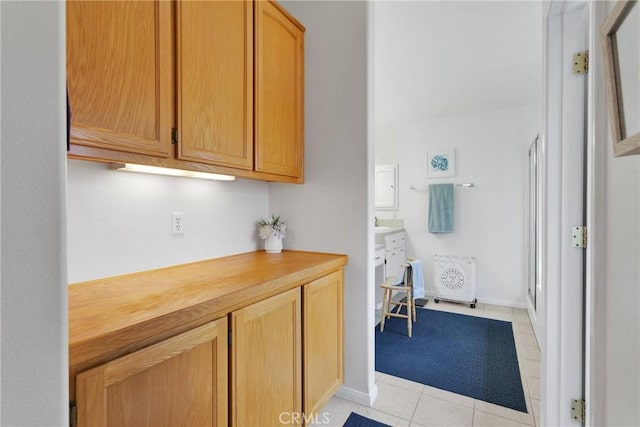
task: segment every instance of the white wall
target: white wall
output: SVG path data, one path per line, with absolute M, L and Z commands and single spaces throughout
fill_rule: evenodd
M 605 415 L 605 426 L 640 426 L 640 241 L 640 155 L 614 158 L 612 153 L 611 134 L 607 123 L 606 133 L 607 139 L 600 142 L 606 145 L 604 181 L 605 193 L 604 227 L 605 245 L 605 283 L 595 283 L 595 286 L 604 286 L 605 311 L 604 324 L 605 372 Z M 629 95 L 640 96 L 640 87 L 629 87 Z M 634 45 L 635 53 L 640 52 L 640 41 L 636 37 Z M 612 2 L 607 9 L 612 10 Z
M 1 93 L 2 97 L 1 222 L 2 237 L 1 250 L 1 382 L 2 410 L 0 416 L 0 424 L 10 426 L 68 426 L 67 302 L 65 268 L 65 204 L 64 93 L 65 66 L 64 23 L 64 4 L 60 2 L 1 2 Z
M 70 160 L 68 174 L 68 243 L 69 283 L 111 276 L 261 249 L 263 245 L 256 232 L 256 221 L 268 216 L 268 185 L 263 182 L 244 180 L 226 182 L 153 175 L 109 170 L 104 164 Z M 172 235 L 171 230 L 171 212 L 184 212 L 185 230 L 183 235 Z
M 425 262 L 427 293 L 434 294 L 433 258 L 436 253 L 477 256 L 477 297 L 480 302 L 525 307 L 526 299 L 526 281 L 524 260 L 525 242 L 527 151 L 539 130 L 540 106 L 527 106 L 393 125 L 376 127 L 376 164 L 399 164 L 399 210 L 395 212 L 376 211 L 377 218 L 390 218 L 394 216 L 403 219 L 407 233 L 407 254 Z M 454 188 L 454 232 L 449 234 L 430 234 L 427 229 L 428 207 L 428 183 L 474 183 L 474 188 Z M 428 151 L 456 148 L 456 176 L 451 178 L 426 179 L 426 156 Z M 419 187 L 421 191 L 409 190 L 410 184 Z
M 640 337 L 640 156 L 613 158 L 611 143 L 607 140 L 606 187 L 606 283 L 606 315 L 605 326 L 606 348 L 606 425 L 615 426 L 636 426 L 640 424 Z
M 284 6 L 305 25 L 306 82 L 305 87 L 305 184 L 301 186 L 278 184 L 270 184 L 270 208 L 288 220 L 290 233 L 285 242 L 285 248 L 342 253 L 350 256 L 345 273 L 345 381 L 343 390 L 353 399 L 368 401 L 374 393 L 373 374 L 373 324 L 368 325 L 368 282 L 372 282 L 373 264 L 369 262 L 368 250 L 370 235 L 367 221 L 368 211 L 368 166 L 367 145 L 367 2 L 285 1 Z
M 590 365 L 587 380 L 587 407 L 591 420 L 590 426 L 640 426 L 640 370 L 640 319 L 638 308 L 640 304 L 640 178 L 640 156 L 614 158 L 612 152 L 611 133 L 608 115 L 600 48 L 599 29 L 607 14 L 615 6 L 614 2 L 590 2 L 590 35 L 591 47 L 589 76 L 593 79 L 590 83 L 590 142 L 592 153 L 589 162 L 592 171 L 590 185 L 591 193 L 589 209 L 589 248 L 591 265 L 587 272 L 588 281 L 587 307 L 590 332 L 587 338 L 587 361 Z M 635 48 L 637 53 L 640 41 L 635 41 Z M 635 93 L 640 93 L 636 86 Z

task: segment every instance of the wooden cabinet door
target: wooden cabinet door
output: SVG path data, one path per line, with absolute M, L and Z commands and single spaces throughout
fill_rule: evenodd
M 164 157 L 171 156 L 171 130 L 174 119 L 172 28 L 172 2 L 156 1 L 66 1 L 67 47 L 67 81 L 70 104 L 72 112 L 71 135 L 72 144 Z
M 251 170 L 253 166 L 253 5 L 251 1 L 181 1 L 177 3 L 177 85 L 178 107 L 178 158 L 198 162 Z
M 260 0 L 255 2 L 256 12 L 255 35 L 255 97 L 255 170 L 293 177 L 303 178 L 303 139 L 304 101 L 303 97 L 304 85 L 304 28 L 273 1 Z
M 300 421 L 295 414 L 299 417 L 302 411 L 301 396 L 301 306 L 300 289 L 296 288 L 231 313 L 232 342 L 231 347 L 231 425 L 235 427 L 254 426 L 279 426 L 285 424 L 298 425 Z
M 341 270 L 303 286 L 303 354 L 304 412 L 307 417 L 314 417 L 332 397 L 342 384 L 344 380 L 343 347 L 344 343 L 343 298 L 343 271 Z
M 227 410 L 228 387 L 227 372 L 228 368 L 227 319 L 223 318 L 87 371 L 78 374 L 76 378 L 76 400 L 78 411 L 78 423 L 79 427 L 114 426 L 150 427 L 163 426 L 226 426 L 228 421 Z

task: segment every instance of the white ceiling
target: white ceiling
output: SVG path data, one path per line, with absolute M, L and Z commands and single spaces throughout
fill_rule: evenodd
M 419 120 L 540 103 L 542 82 L 542 2 L 536 1 L 375 1 L 374 6 L 374 69 L 376 123 L 384 124 Z

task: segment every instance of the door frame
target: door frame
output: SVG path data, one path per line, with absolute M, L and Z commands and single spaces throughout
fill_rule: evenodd
M 542 134 L 537 134 L 528 149 L 529 157 L 527 171 L 527 229 L 526 242 L 527 294 L 526 299 L 527 309 L 536 338 L 539 343 L 543 342 L 545 312 L 541 271 L 542 273 L 542 226 L 541 222 L 543 217 L 542 210 L 542 200 L 543 190 L 541 182 L 543 177 L 541 163 Z M 532 276 L 535 296 L 533 301 L 529 292 Z M 531 255 L 535 256 L 535 262 L 532 272 Z M 535 158 L 532 166 L 532 152 Z M 532 231 L 532 222 L 536 223 Z M 533 189 L 536 194 L 531 194 Z
M 571 247 L 571 226 L 585 225 L 586 199 L 590 188 L 573 190 L 587 185 L 590 172 L 586 159 L 591 158 L 590 147 L 585 142 L 588 135 L 586 122 L 588 105 L 588 77 L 571 75 L 572 54 L 589 48 L 589 18 L 591 12 L 587 1 L 568 1 L 552 0 L 545 3 L 543 23 L 544 53 L 543 119 L 545 132 L 542 141 L 542 216 L 541 220 L 543 261 L 542 265 L 543 295 L 545 308 L 543 333 L 541 339 L 541 425 L 572 425 L 570 400 L 584 398 L 583 339 L 584 333 L 583 314 L 584 310 L 585 258 L 584 250 Z
M 590 60 L 588 80 L 587 136 L 587 176 L 586 209 L 587 217 L 588 243 L 586 251 L 585 288 L 585 362 L 584 382 L 586 407 L 585 414 L 585 424 L 589 426 L 605 425 L 605 377 L 606 339 L 604 327 L 605 313 L 605 274 L 606 239 L 604 234 L 606 213 L 605 182 L 605 170 L 608 136 L 607 110 L 600 42 L 599 27 L 607 15 L 608 2 L 597 1 L 588 3 L 589 17 L 589 42 Z

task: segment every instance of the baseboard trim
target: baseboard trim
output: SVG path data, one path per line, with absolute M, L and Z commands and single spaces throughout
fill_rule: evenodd
M 527 309 L 527 302 L 518 302 L 500 299 L 479 297 L 477 302 L 479 303 L 486 304 L 502 306 L 523 309 Z M 435 295 L 429 294 L 427 297 L 431 299 L 435 299 Z M 464 303 L 467 304 L 469 303 Z
M 348 388 L 343 386 L 337 391 L 336 396 L 352 401 L 359 404 L 364 405 L 371 407 L 375 401 L 378 395 L 378 387 L 374 384 L 369 394 L 354 389 Z
M 517 302 L 505 300 L 496 299 L 492 298 L 478 298 L 479 303 L 495 305 L 503 306 L 522 309 L 527 309 L 527 302 Z

